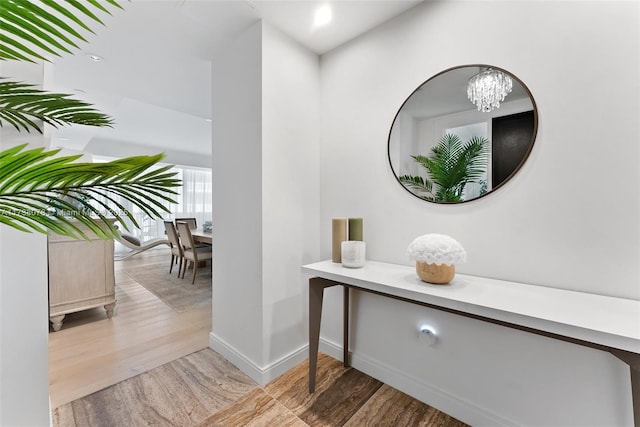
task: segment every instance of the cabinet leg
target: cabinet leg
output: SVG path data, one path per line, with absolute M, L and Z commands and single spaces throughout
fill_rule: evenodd
M 54 331 L 59 331 L 61 328 L 65 316 L 63 313 L 62 315 L 52 316 L 51 315 L 50 319 Z
M 107 318 L 110 319 L 112 318 L 115 306 L 115 301 L 114 303 L 108 304 L 104 306 L 104 307 L 106 311 Z

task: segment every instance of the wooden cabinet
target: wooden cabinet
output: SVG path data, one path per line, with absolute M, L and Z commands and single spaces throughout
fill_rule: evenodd
M 112 317 L 115 304 L 114 245 L 113 240 L 103 240 L 87 232 L 91 236 L 91 240 L 76 240 L 68 237 L 52 234 L 48 236 L 49 307 L 49 317 L 55 331 L 59 330 L 66 314 L 100 306 L 104 306 L 108 318 Z

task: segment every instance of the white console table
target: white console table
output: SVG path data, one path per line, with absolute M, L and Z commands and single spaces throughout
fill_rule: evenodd
M 309 391 L 314 393 L 324 288 L 340 285 L 344 288 L 343 349 L 344 366 L 349 366 L 349 293 L 351 288 L 444 311 L 477 320 L 496 324 L 608 352 L 629 365 L 631 379 L 635 426 L 640 427 L 640 301 L 626 299 L 458 274 L 449 285 L 430 285 L 419 280 L 413 267 L 369 261 L 360 269 L 350 269 L 329 260 L 302 266 L 302 271 L 313 276 L 309 281 Z

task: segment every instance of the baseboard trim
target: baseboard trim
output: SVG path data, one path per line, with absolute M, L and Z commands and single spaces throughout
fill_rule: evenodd
M 264 367 L 259 366 L 254 362 L 246 357 L 232 346 L 212 332 L 209 333 L 209 347 L 220 354 L 239 369 L 246 374 L 262 387 L 308 358 L 308 345 L 305 345 L 272 363 Z
M 477 426 L 487 426 L 496 427 L 500 426 L 509 427 L 520 426 L 521 424 L 498 415 L 461 398 L 408 375 L 402 371 L 361 354 L 350 353 L 351 361 L 351 366 L 421 401 L 470 425 Z M 342 346 L 321 338 L 319 345 L 319 350 L 338 360 L 342 360 Z
M 361 354 L 351 353 L 351 366 L 375 378 L 468 424 L 476 426 L 507 427 L 520 426 L 521 424 L 498 415 L 461 398 L 429 384 L 418 380 L 395 368 Z M 303 346 L 284 357 L 264 367 L 260 367 L 223 340 L 211 332 L 209 336 L 209 346 L 228 360 L 260 385 L 264 386 L 308 358 L 308 345 Z M 342 360 L 342 346 L 322 338 L 319 343 L 319 351 L 324 353 L 338 360 Z

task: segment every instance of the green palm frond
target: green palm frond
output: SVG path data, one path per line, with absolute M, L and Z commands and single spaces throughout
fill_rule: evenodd
M 399 177 L 400 182 L 406 186 L 418 192 L 420 197 L 426 200 L 434 201 L 434 196 L 432 192 L 433 183 L 428 178 L 424 178 L 420 176 L 404 175 Z
M 93 126 L 112 126 L 113 122 L 110 117 L 96 110 L 91 104 L 78 100 L 69 97 L 72 95 L 49 93 L 40 90 L 35 86 L 30 84 L 7 81 L 0 77 L 0 128 L 6 123 L 14 126 L 19 132 L 22 128 L 28 132 L 34 129 L 42 134 L 38 120 L 56 127 L 67 124 L 81 124 Z
M 426 194 L 417 194 L 422 198 L 439 202 L 460 202 L 466 185 L 471 182 L 479 182 L 486 173 L 489 155 L 489 142 L 486 138 L 473 136 L 466 144 L 455 134 L 445 134 L 440 140 L 438 144 L 432 148 L 430 156 L 416 155 L 411 157 L 427 171 L 428 178 L 407 175 L 401 178 L 402 182 L 410 188 Z M 429 188 L 421 186 L 422 181 L 426 182 L 433 181 Z M 435 194 L 432 192 L 435 186 Z
M 489 158 L 489 149 L 488 140 L 485 138 L 473 136 L 464 146 L 458 160 L 457 168 L 463 169 L 462 164 L 466 172 L 465 177 L 467 182 L 477 182 L 484 177 L 487 170 L 487 166 Z
M 131 157 L 107 163 L 90 163 L 76 162 L 80 156 L 58 156 L 59 150 L 47 151 L 43 148 L 26 150 L 24 145 L 0 152 L 0 222 L 25 232 L 52 232 L 77 238 L 87 238 L 86 230 L 103 238 L 117 237 L 116 223 L 128 231 L 127 219 L 139 228 L 134 217 L 119 200 L 125 200 L 150 217 L 158 217 L 168 211 L 163 202 L 175 203 L 171 196 L 177 194 L 173 189 L 181 184 L 169 166 L 155 168 L 164 155 Z M 36 62 L 52 55 L 59 56 L 78 48 L 78 43 L 86 40 L 81 33 L 94 32 L 83 20 L 90 20 L 103 24 L 98 14 L 111 12 L 104 6 L 109 5 L 122 9 L 115 0 L 0 0 L 0 60 L 12 60 Z M 0 79 L 0 127 L 6 124 L 14 126 L 18 131 L 35 129 L 42 133 L 41 124 L 46 123 L 56 127 L 69 124 L 81 124 L 95 126 L 112 126 L 111 119 L 87 103 L 74 99 L 69 95 L 43 92 L 34 85 Z
M 447 134 L 442 137 L 439 144 L 432 148 L 432 153 L 434 154 L 434 158 L 430 172 L 435 182 L 445 188 L 451 188 L 455 186 L 463 180 L 466 172 L 466 167 L 462 141 L 457 135 Z
M 31 62 L 42 60 L 47 61 L 46 54 L 59 56 L 63 53 L 70 53 L 71 49 L 78 48 L 77 41 L 86 41 L 80 31 L 94 32 L 91 28 L 83 22 L 82 18 L 88 18 L 100 24 L 104 24 L 96 13 L 111 13 L 97 0 L 41 0 L 37 2 L 30 0 L 0 0 L 0 60 L 21 60 Z M 106 0 L 106 3 L 118 8 L 123 9 L 115 0 Z
M 94 32 L 91 28 L 83 22 L 81 18 L 88 18 L 100 24 L 104 24 L 96 14 L 103 13 L 111 14 L 109 10 L 97 0 L 41 0 L 37 2 L 30 0 L 0 0 L 0 60 L 18 60 L 32 62 L 40 60 L 48 61 L 47 54 L 58 56 L 64 53 L 71 53 L 71 49 L 79 48 L 76 42 L 87 41 L 80 32 Z M 0 127 L 9 124 L 19 130 L 23 129 L 29 132 L 33 129 L 42 133 L 41 122 L 47 123 L 56 127 L 66 124 L 81 124 L 95 126 L 109 126 L 113 124 L 110 117 L 94 109 L 90 104 L 71 98 L 71 95 L 50 93 L 39 90 L 36 86 L 2 79 L 0 83 Z M 123 9 L 115 0 L 106 0 L 106 3 L 118 8 Z
M 165 155 L 131 157 L 104 163 L 75 162 L 81 155 L 57 156 L 60 150 L 47 150 L 40 148 L 26 150 L 26 144 L 0 152 L 0 222 L 22 231 L 46 233 L 50 230 L 58 234 L 79 238 L 88 238 L 78 226 L 78 222 L 101 238 L 117 238 L 118 232 L 111 220 L 128 230 L 125 218 L 131 220 L 135 227 L 139 227 L 131 213 L 113 198 L 118 195 L 152 217 L 160 217 L 162 212 L 169 212 L 162 202 L 176 203 L 171 197 L 178 193 L 172 189 L 181 185 L 181 181 L 174 178 L 177 172 L 171 171 L 172 165 L 152 169 Z

